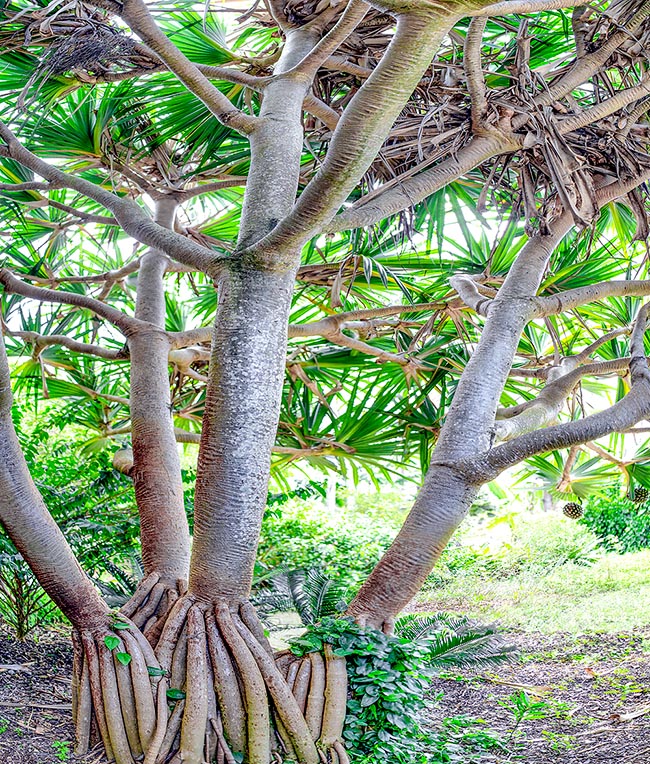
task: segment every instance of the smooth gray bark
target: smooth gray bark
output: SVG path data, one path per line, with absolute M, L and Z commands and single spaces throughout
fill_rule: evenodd
M 12 400 L 10 373 L 4 343 L 0 333 L 0 521 L 18 550 L 34 572 L 44 589 L 74 625 L 89 628 L 98 627 L 104 623 L 108 609 L 78 563 L 64 536 L 49 513 L 31 477 L 16 434 L 11 415 Z
M 129 338 L 131 365 L 130 407 L 132 430 L 133 466 L 131 471 L 140 519 L 142 552 L 145 574 L 155 572 L 170 582 L 189 578 L 190 538 L 185 511 L 180 461 L 174 428 L 170 397 L 169 362 L 170 339 L 164 330 L 166 311 L 164 277 L 169 261 L 165 254 L 158 250 L 151 250 L 142 257 L 137 281 L 136 318 L 148 324 L 149 329 L 141 329 Z M 164 199 L 156 203 L 156 223 L 173 229 L 176 206 L 173 199 Z

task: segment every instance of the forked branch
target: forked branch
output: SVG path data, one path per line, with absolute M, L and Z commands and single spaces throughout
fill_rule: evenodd
M 154 222 L 137 203 L 129 199 L 118 196 L 97 185 L 77 176 L 64 172 L 42 160 L 23 146 L 7 126 L 0 122 L 0 136 L 6 144 L 0 147 L 0 154 L 12 158 L 42 177 L 62 187 L 72 189 L 102 205 L 112 212 L 124 231 L 141 243 L 163 251 L 169 256 L 180 262 L 208 273 L 216 274 L 224 257 L 195 243 L 183 236 L 165 228 Z
M 629 361 L 631 388 L 627 395 L 608 409 L 584 418 L 539 430 L 518 437 L 505 444 L 495 447 L 477 458 L 468 460 L 457 467 L 465 474 L 471 474 L 477 483 L 492 480 L 505 469 L 525 459 L 537 454 L 590 442 L 615 432 L 623 432 L 650 415 L 650 370 L 644 348 L 644 335 L 646 330 L 650 304 L 646 304 L 639 312 L 631 337 L 631 356 Z
M 125 0 L 120 14 L 133 30 L 165 63 L 169 69 L 187 88 L 203 102 L 214 116 L 223 124 L 243 134 L 248 134 L 253 131 L 258 120 L 254 117 L 246 115 L 235 107 L 232 103 L 171 41 L 158 26 L 142 0 Z

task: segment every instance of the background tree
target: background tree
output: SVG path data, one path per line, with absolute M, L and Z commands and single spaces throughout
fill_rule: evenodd
M 334 459 L 388 470 L 418 452 L 427 476 L 403 528 L 347 611 L 362 625 L 387 631 L 425 579 L 482 484 L 524 459 L 628 430 L 650 414 L 650 377 L 644 348 L 647 310 L 638 299 L 650 291 L 637 241 L 648 237 L 644 184 L 648 178 L 646 41 L 650 3 L 611 2 L 587 7 L 564 0 L 369 4 L 353 0 L 345 7 L 275 3 L 244 15 L 231 38 L 215 18 L 181 6 L 149 9 L 139 0 L 95 4 L 8 5 L 4 10 L 2 86 L 13 109 L 0 126 L 5 229 L 4 332 L 14 352 L 27 342 L 33 357 L 16 372 L 19 384 L 73 400 L 76 420 L 92 424 L 103 440 L 130 435 L 133 450 L 119 449 L 115 464 L 134 478 L 146 578 L 120 615 L 111 614 L 84 574 L 30 479 L 11 420 L 10 370 L 3 350 L 1 361 L 0 519 L 14 543 L 76 630 L 75 715 L 80 752 L 96 732 L 116 762 L 201 761 L 348 761 L 341 739 L 346 697 L 345 662 L 328 648 L 296 662 L 272 655 L 248 598 L 272 459 L 332 465 Z M 194 440 L 201 430 L 191 555 L 176 440 Z M 619 400 L 593 415 L 576 391 L 585 380 L 621 374 Z M 495 237 L 475 239 L 467 221 L 473 214 L 499 224 Z M 445 236 L 466 242 L 458 256 L 441 256 Z M 569 400 L 569 420 L 554 424 Z

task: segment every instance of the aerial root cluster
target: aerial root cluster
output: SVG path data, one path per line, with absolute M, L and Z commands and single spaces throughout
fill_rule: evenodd
M 121 609 L 121 613 L 132 621 L 142 632 L 147 640 L 155 647 L 159 639 L 168 616 L 173 606 L 179 598 L 185 595 L 187 591 L 187 581 L 180 579 L 174 583 L 164 582 L 155 571 L 142 579 L 133 596 Z
M 124 764 L 143 759 L 144 764 L 236 764 L 244 753 L 247 764 L 279 764 L 293 760 L 302 764 L 350 764 L 341 740 L 346 709 L 347 681 L 345 659 L 334 655 L 330 648 L 298 658 L 286 652 L 275 656 L 252 606 L 247 601 L 235 607 L 225 602 L 207 604 L 187 595 L 178 595 L 169 607 L 168 589 L 159 595 L 153 583 L 134 608 L 144 631 L 122 613 L 119 618 L 130 627 L 100 632 L 83 631 L 75 636 L 75 674 L 73 704 L 78 754 L 83 754 L 95 740 L 101 739 L 109 760 Z M 162 617 L 156 613 L 167 614 L 154 646 L 143 635 L 151 636 Z M 106 635 L 118 636 L 122 644 L 117 648 L 105 643 Z

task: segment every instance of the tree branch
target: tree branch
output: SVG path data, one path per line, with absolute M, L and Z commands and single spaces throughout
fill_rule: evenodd
M 619 281 L 603 282 L 560 292 L 551 296 L 534 298 L 532 302 L 533 317 L 544 317 L 559 314 L 586 304 L 594 302 L 610 297 L 637 296 L 645 296 L 650 294 L 650 280 Z
M 2 154 L 10 157 L 50 181 L 74 190 L 96 201 L 111 211 L 124 231 L 140 242 L 163 251 L 169 256 L 181 262 L 213 275 L 219 270 L 223 256 L 199 245 L 180 235 L 157 224 L 132 200 L 120 197 L 84 179 L 64 172 L 42 160 L 22 145 L 14 134 L 4 124 L 0 123 L 0 137 L 6 142 L 6 147 L 1 147 Z
M 70 292 L 62 292 L 38 287 L 22 282 L 9 271 L 3 268 L 0 272 L 0 282 L 7 292 L 18 294 L 42 302 L 51 302 L 69 305 L 74 307 L 88 310 L 105 319 L 115 326 L 127 337 L 141 329 L 149 328 L 148 324 L 125 314 L 91 297 Z
M 584 377 L 589 375 L 591 365 L 575 368 L 576 358 L 571 357 L 563 361 L 569 370 L 564 372 L 561 365 L 550 370 L 549 375 L 555 370 L 558 374 L 544 387 L 536 398 L 519 405 L 497 412 L 497 420 L 495 426 L 495 440 L 502 441 L 507 441 L 524 434 L 547 426 L 555 421 L 563 408 L 569 395 Z
M 60 185 L 48 182 L 32 181 L 27 182 L 11 184 L 13 183 L 0 183 L 0 191 L 20 192 L 23 191 L 47 191 L 61 188 Z
M 585 0 L 503 0 L 505 1 L 485 6 L 479 9 L 469 11 L 468 15 L 474 17 L 494 17 L 511 15 L 516 14 L 532 14 L 550 10 L 559 10 L 571 8 L 579 5 L 584 4 Z
M 484 286 L 482 289 L 473 277 L 465 274 L 458 274 L 450 278 L 449 282 L 453 289 L 455 289 L 463 303 L 480 315 L 487 316 L 489 306 L 497 294 L 495 290 L 487 290 Z M 492 293 L 487 297 L 486 292 Z
M 35 355 L 40 354 L 41 350 L 46 347 L 56 345 L 64 346 L 73 352 L 100 357 L 109 360 L 124 360 L 128 359 L 128 353 L 124 353 L 124 349 L 108 349 L 97 345 L 80 342 L 64 335 L 43 335 L 33 331 L 13 331 L 4 326 L 4 334 L 23 340 L 26 344 L 30 344 L 34 346 Z
M 199 98 L 216 118 L 223 124 L 245 135 L 250 134 L 255 128 L 257 119 L 238 110 L 224 94 L 210 82 L 208 78 L 175 46 L 157 25 L 144 2 L 140 0 L 125 0 L 120 15 L 140 38 L 161 58 L 172 73 L 195 95 Z
M 567 134 L 599 121 L 613 114 L 628 105 L 650 94 L 650 77 L 645 77 L 637 85 L 617 92 L 605 100 L 590 108 L 585 109 L 576 114 L 559 121 L 558 129 L 561 134 Z
M 449 184 L 497 155 L 511 151 L 521 147 L 520 139 L 509 135 L 509 130 L 503 130 L 500 135 L 492 134 L 473 138 L 453 155 L 433 167 L 406 178 L 399 177 L 357 201 L 349 208 L 335 216 L 323 229 L 327 234 L 371 225 L 404 209 L 414 206 Z
M 646 330 L 650 303 L 639 310 L 631 338 L 631 357 L 629 362 L 632 383 L 629 393 L 622 399 L 606 410 L 581 419 L 524 434 L 473 459 L 466 460 L 455 467 L 465 475 L 471 475 L 476 484 L 490 481 L 505 469 L 536 454 L 578 445 L 598 439 L 612 433 L 625 431 L 650 415 L 650 371 L 644 348 L 644 334 Z
M 370 8 L 369 4 L 363 0 L 349 0 L 348 4 L 335 25 L 313 48 L 306 56 L 293 67 L 281 76 L 289 78 L 303 78 L 306 82 L 311 82 L 320 68 L 349 36 L 363 19 Z
M 596 50 L 577 60 L 568 71 L 540 93 L 533 99 L 533 103 L 539 107 L 548 106 L 566 96 L 586 81 L 598 71 L 621 45 L 633 35 L 650 15 L 650 2 L 645 0 L 630 22 L 623 28 L 613 34 Z M 529 118 L 529 113 L 519 115 L 513 121 L 513 129 L 519 129 L 527 123 Z M 572 3 L 576 5 L 580 3 Z
M 350 322 L 392 317 L 405 313 L 431 311 L 444 309 L 448 304 L 445 300 L 437 302 L 387 306 L 375 308 L 351 311 L 332 315 L 320 320 L 303 324 L 289 324 L 288 334 L 289 338 L 320 336 L 330 338 L 335 335 Z M 210 342 L 214 331 L 213 325 L 179 332 L 168 332 L 172 348 L 177 349 Z
M 477 135 L 486 134 L 485 117 L 487 113 L 487 107 L 486 86 L 482 68 L 482 59 L 481 54 L 482 50 L 483 36 L 487 23 L 487 17 L 471 19 L 464 46 L 463 63 L 468 91 L 471 102 L 471 121 L 473 133 Z
M 246 182 L 246 176 L 220 180 L 195 187 L 171 194 L 180 204 L 184 203 L 191 199 L 204 194 L 228 188 L 245 186 Z
M 321 121 L 328 129 L 332 131 L 336 130 L 340 117 L 337 111 L 311 93 L 306 95 L 303 104 L 303 109 Z
M 272 231 L 242 255 L 255 260 L 270 256 L 276 265 L 280 252 L 294 249 L 320 230 L 328 222 L 374 159 L 391 127 L 431 61 L 441 41 L 459 16 L 453 11 L 440 12 L 436 9 L 425 14 L 411 13 L 399 14 L 396 31 L 381 61 L 349 103 L 332 137 L 329 150 L 317 174 L 303 191 L 293 209 Z

